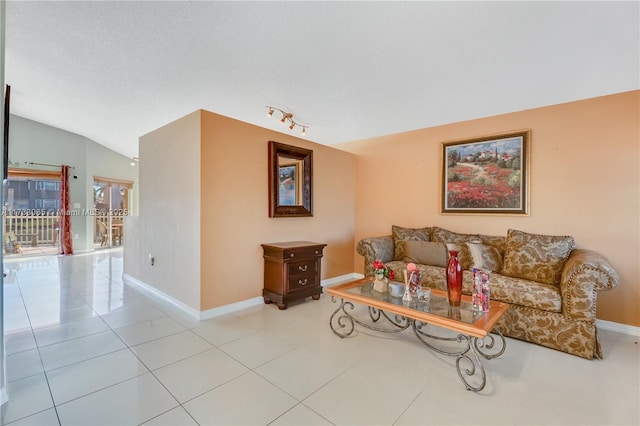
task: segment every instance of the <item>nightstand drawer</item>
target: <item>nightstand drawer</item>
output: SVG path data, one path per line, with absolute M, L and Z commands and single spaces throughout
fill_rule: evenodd
M 305 259 L 305 260 L 294 262 L 289 262 L 287 266 L 288 268 L 288 273 L 290 277 L 309 276 L 315 276 L 317 271 L 318 265 L 318 261 L 315 259 Z
M 288 284 L 288 291 L 294 291 L 306 288 L 309 288 L 317 286 L 316 278 L 315 274 L 313 275 L 301 275 L 293 277 L 289 277 Z

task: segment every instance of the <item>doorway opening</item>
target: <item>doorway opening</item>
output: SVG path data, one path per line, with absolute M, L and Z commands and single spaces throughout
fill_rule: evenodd
M 121 246 L 124 238 L 123 223 L 124 217 L 129 215 L 129 199 L 130 191 L 133 186 L 133 182 L 123 180 L 100 177 L 94 177 L 93 187 L 94 199 L 94 249 L 100 249 Z

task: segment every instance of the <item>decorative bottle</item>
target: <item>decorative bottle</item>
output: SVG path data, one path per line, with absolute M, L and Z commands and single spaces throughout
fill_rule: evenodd
M 458 259 L 458 251 L 453 250 L 449 251 L 450 255 L 447 264 L 446 273 L 446 277 L 448 296 L 449 305 L 453 307 L 459 307 L 460 305 L 462 293 L 462 269 Z

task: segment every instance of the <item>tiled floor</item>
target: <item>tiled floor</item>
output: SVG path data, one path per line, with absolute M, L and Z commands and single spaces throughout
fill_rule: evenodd
M 454 360 L 430 353 L 410 332 L 390 336 L 359 329 L 354 337 L 341 340 L 329 329 L 329 317 L 336 307 L 325 294 L 320 300 L 296 304 L 281 312 L 273 305 L 262 305 L 226 316 L 200 322 L 123 284 L 121 252 L 117 250 L 82 256 L 27 258 L 5 262 L 4 306 L 9 402 L 2 407 L 2 424 L 209 425 L 305 425 L 548 424 L 639 424 L 640 350 L 637 337 L 605 331 L 601 332 L 606 359 L 591 361 L 507 338 L 507 351 L 501 357 L 485 362 L 488 379 L 486 388 L 480 393 L 466 391 L 455 372 Z

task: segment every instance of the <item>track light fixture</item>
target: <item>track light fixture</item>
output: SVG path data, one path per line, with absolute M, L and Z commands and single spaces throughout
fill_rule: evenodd
M 132 157 L 131 162 L 131 166 L 135 166 L 137 161 L 138 163 L 139 161 L 139 157 Z
M 274 111 L 278 111 L 283 114 L 280 122 L 286 125 L 289 121 L 289 129 L 292 130 L 297 126 L 301 128 L 301 134 L 302 136 L 306 135 L 306 129 L 309 127 L 298 123 L 293 120 L 293 114 L 272 106 L 267 105 L 268 111 L 267 115 L 272 118 Z

